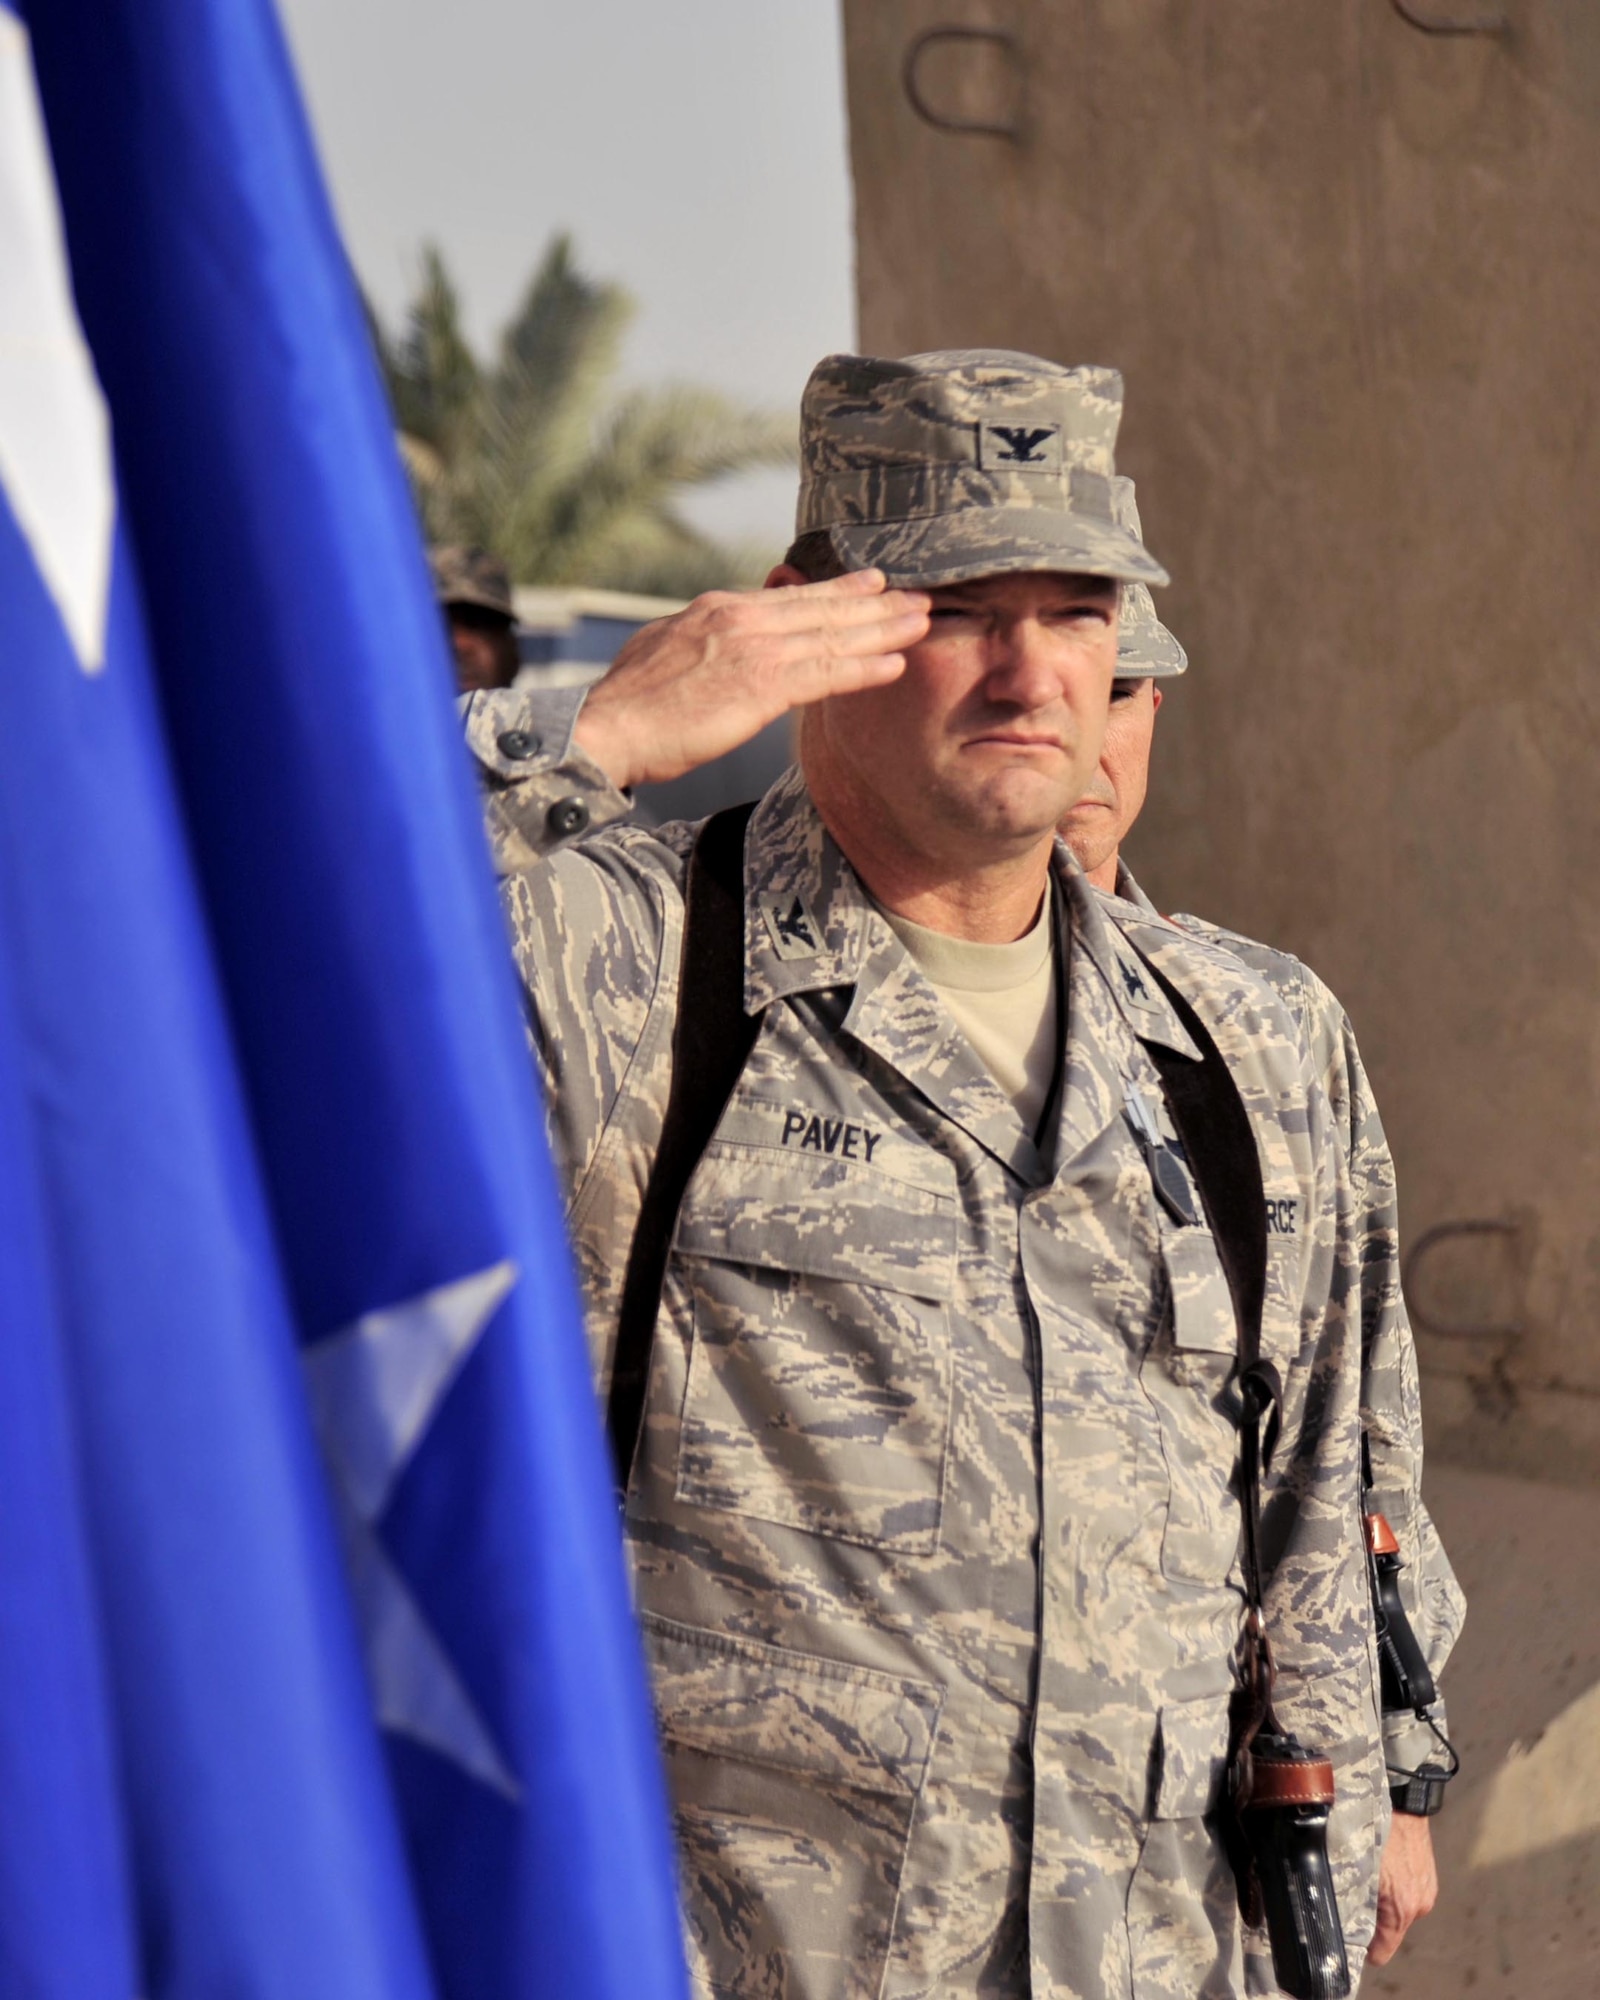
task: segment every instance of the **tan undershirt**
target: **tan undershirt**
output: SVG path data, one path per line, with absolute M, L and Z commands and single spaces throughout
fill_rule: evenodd
M 886 910 L 884 916 L 1003 1091 L 1011 1099 L 1029 1133 L 1035 1132 L 1049 1092 L 1055 1066 L 1056 1020 L 1050 898 L 1048 891 L 1037 923 L 1024 937 L 1012 943 L 992 944 L 961 939 L 924 928 Z

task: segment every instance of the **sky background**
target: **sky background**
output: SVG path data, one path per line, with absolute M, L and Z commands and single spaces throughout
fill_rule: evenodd
M 624 283 L 640 303 L 624 356 L 625 381 L 698 380 L 759 404 L 793 410 L 809 368 L 825 353 L 854 345 L 852 224 L 837 0 L 561 0 L 280 0 L 348 246 L 363 283 L 391 326 L 410 295 L 422 243 L 437 242 L 455 275 L 473 341 L 486 349 L 509 314 L 550 236 L 567 229 L 586 268 Z M 792 524 L 794 478 L 767 472 L 706 495 L 692 511 L 705 528 L 786 541 Z

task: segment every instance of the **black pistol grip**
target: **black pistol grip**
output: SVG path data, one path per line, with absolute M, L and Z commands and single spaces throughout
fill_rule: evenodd
M 1258 1735 L 1252 1750 L 1253 1783 L 1248 1802 L 1239 1815 L 1251 1854 L 1272 1950 L 1274 1975 L 1282 1992 L 1296 2000 L 1347 2000 L 1351 1986 L 1345 1942 L 1327 1851 L 1327 1826 L 1335 1786 L 1331 1763 L 1307 1754 L 1290 1735 Z

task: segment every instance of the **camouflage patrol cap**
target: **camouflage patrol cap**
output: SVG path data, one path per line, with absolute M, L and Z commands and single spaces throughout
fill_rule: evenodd
M 1113 514 L 1114 445 L 1122 411 L 1122 377 L 1106 367 L 1069 368 L 1008 350 L 949 350 L 892 360 L 848 355 L 829 356 L 811 373 L 801 405 L 802 470 L 796 536 L 826 530 L 837 557 L 848 569 L 880 568 L 893 586 L 934 586 L 1005 572 L 1042 570 L 1099 575 L 1160 586 L 1168 575 Z
M 437 600 L 442 606 L 471 605 L 502 614 L 508 621 L 515 619 L 510 580 L 506 566 L 497 558 L 480 548 L 446 546 L 429 549 L 429 561 Z
M 1123 679 L 1167 677 L 1185 673 L 1188 663 L 1186 652 L 1171 631 L 1160 622 L 1151 593 L 1143 583 L 1124 582 L 1121 594 L 1119 625 L 1117 675 Z M 1120 525 L 1143 541 L 1133 479 L 1118 475 L 1113 480 L 1113 511 Z

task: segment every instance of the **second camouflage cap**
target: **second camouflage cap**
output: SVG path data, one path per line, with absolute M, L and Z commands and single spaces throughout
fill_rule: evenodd
M 1117 674 L 1123 679 L 1169 677 L 1184 673 L 1189 663 L 1183 646 L 1159 618 L 1150 591 L 1143 583 L 1124 583 L 1121 593 Z M 1119 475 L 1113 481 L 1113 508 L 1118 522 L 1142 541 L 1142 529 L 1136 502 L 1134 481 Z
M 454 546 L 430 547 L 429 560 L 437 602 L 445 607 L 454 604 L 471 605 L 502 614 L 508 620 L 514 617 L 511 583 L 506 565 L 481 548 Z
M 1115 442 L 1122 411 L 1122 379 L 1112 368 L 1062 366 L 1008 350 L 950 350 L 892 360 L 837 354 L 817 365 L 804 392 L 801 422 L 802 471 L 796 534 L 827 531 L 837 557 L 848 569 L 881 568 L 894 586 L 935 586 L 1008 571 L 1064 571 L 1157 585 L 1168 582 L 1166 571 L 1115 516 L 1112 494 Z

